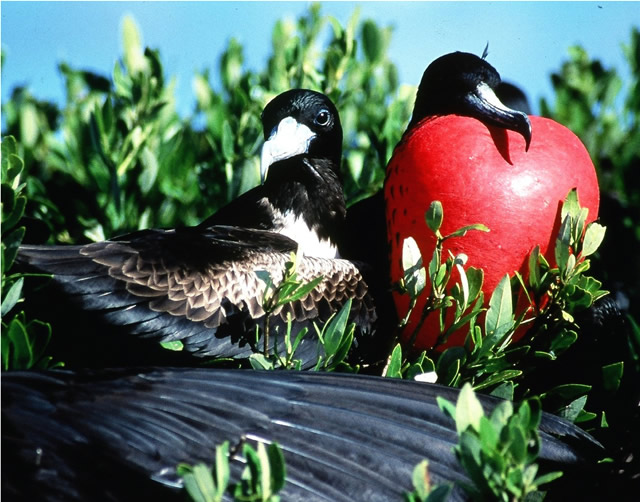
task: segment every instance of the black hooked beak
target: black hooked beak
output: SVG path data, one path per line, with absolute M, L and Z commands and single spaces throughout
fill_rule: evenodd
M 512 130 L 522 135 L 525 140 L 525 151 L 528 151 L 530 145 L 532 134 L 530 121 L 528 117 L 525 113 L 508 108 L 500 101 L 491 87 L 485 83 L 480 83 L 474 92 L 469 93 L 465 98 L 470 114 L 483 121 L 493 125 Z

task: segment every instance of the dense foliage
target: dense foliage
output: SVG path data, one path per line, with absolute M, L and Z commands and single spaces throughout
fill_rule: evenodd
M 37 99 L 27 88 L 14 88 L 11 100 L 1 105 L 6 124 L 2 146 L 2 369 L 52 365 L 45 348 L 52 331 L 47 323 L 26 318 L 21 309 L 24 276 L 11 268 L 19 242 L 77 243 L 108 238 L 136 229 L 196 223 L 259 182 L 260 111 L 273 96 L 292 87 L 312 88 L 326 93 L 339 108 L 344 130 L 343 182 L 349 204 L 380 189 L 386 164 L 410 117 L 415 86 L 399 85 L 396 68 L 386 54 L 392 31 L 354 15 L 344 27 L 314 6 L 298 22 L 280 21 L 273 28 L 272 53 L 264 70 L 256 72 L 244 68 L 242 45 L 231 39 L 215 70 L 204 69 L 193 77 L 197 105 L 190 118 L 177 115 L 172 81 L 164 72 L 160 52 L 142 47 L 134 20 L 126 19 L 123 25 L 124 53 L 108 77 L 59 64 L 68 97 L 63 107 Z M 543 99 L 541 112 L 568 126 L 583 140 L 597 165 L 603 196 L 601 223 L 608 228 L 603 244 L 596 253 L 602 230 L 583 231 L 580 209 L 569 196 L 565 211 L 567 219 L 555 250 L 559 267 L 552 269 L 535 253 L 531 257 L 529 284 L 519 278 L 505 279 L 493 294 L 483 326 L 474 324 L 483 304 L 478 299 L 482 272 L 466 270 L 467 285 L 445 292 L 447 274 L 462 264 L 443 256 L 425 257 L 426 268 L 416 267 L 418 260 L 408 244 L 406 293 L 416 295 L 424 289 L 427 276 L 441 290 L 432 311 L 455 308 L 460 325 L 471 323 L 470 337 L 475 345 L 407 358 L 398 346 L 390 356 L 386 376 L 409 377 L 434 371 L 442 383 L 461 387 L 464 383 L 506 397 L 541 397 L 542 407 L 585 422 L 590 429 L 606 438 L 618 432 L 621 445 L 631 423 L 625 416 L 628 396 L 639 378 L 640 331 L 634 321 L 640 293 L 640 262 L 634 254 L 640 245 L 640 196 L 632 170 L 640 165 L 640 33 L 636 29 L 626 50 L 633 80 L 625 85 L 615 70 L 593 60 L 579 46 L 569 49 L 569 59 L 552 78 L 556 94 L 552 105 Z M 613 289 L 627 316 L 628 330 L 620 328 L 594 339 L 579 335 L 577 316 L 603 294 L 602 289 Z M 514 319 L 509 305 L 517 287 L 539 297 L 549 294 L 552 300 L 539 313 L 536 329 L 539 337 L 508 345 L 521 319 Z M 345 369 L 341 360 L 352 339 L 344 311 L 323 329 L 332 350 L 322 369 Z M 294 353 L 283 355 L 284 363 L 260 354 L 251 362 L 256 367 L 296 367 Z M 287 292 L 271 283 L 269 302 L 283 301 L 301 291 L 293 273 Z M 533 490 L 539 482 L 531 465 L 536 455 L 526 455 L 517 472 L 533 474 L 528 483 L 513 490 Z M 426 217 L 430 230 L 436 232 L 448 209 L 434 207 Z M 526 407 L 512 416 L 525 421 L 527 433 L 536 426 Z M 569 250 L 591 257 L 593 278 L 585 276 L 590 260 L 577 264 Z M 593 364 L 577 372 L 575 361 L 587 352 Z M 202 479 L 198 472 L 183 468 L 192 485 Z M 210 72 L 220 75 L 221 88 L 212 86 Z M 549 378 L 548 365 L 554 364 L 554 378 Z M 483 441 L 467 434 L 465 441 Z M 463 441 L 458 454 L 464 458 Z

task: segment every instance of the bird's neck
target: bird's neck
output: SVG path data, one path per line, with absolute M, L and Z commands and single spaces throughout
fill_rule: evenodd
M 339 256 L 338 247 L 343 240 L 346 212 L 346 207 L 341 183 L 334 163 L 328 159 L 312 158 L 302 155 L 277 163 L 270 167 L 268 176 L 264 186 L 279 221 L 279 232 L 297 241 L 305 255 L 310 256 L 335 257 Z

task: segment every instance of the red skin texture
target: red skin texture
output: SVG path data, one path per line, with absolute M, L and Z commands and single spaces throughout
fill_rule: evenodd
M 565 127 L 549 119 L 531 116 L 532 138 L 529 150 L 525 153 L 525 141 L 521 135 L 512 131 L 486 125 L 476 119 L 453 115 L 426 118 L 398 145 L 388 165 L 384 189 L 387 215 L 387 229 L 390 242 L 391 279 L 395 284 L 403 275 L 401 262 L 403 241 L 408 236 L 415 237 L 426 265 L 432 256 L 436 239 L 425 223 L 424 215 L 433 199 L 443 203 L 444 218 L 440 233 L 446 235 L 466 225 L 483 222 L 491 232 L 470 231 L 465 236 L 445 241 L 443 257 L 463 253 L 468 256 L 467 266 L 485 269 L 483 289 L 486 302 L 503 276 L 519 271 L 526 276 L 528 257 L 534 246 L 539 245 L 542 252 L 553 267 L 555 238 L 560 224 L 560 206 L 570 190 L 577 186 L 580 205 L 589 209 L 587 223 L 595 220 L 598 214 L 599 190 L 595 169 L 587 151 L 579 139 Z M 434 346 L 438 333 L 436 315 L 430 315 L 422 328 L 414 345 L 419 350 Z M 425 302 L 419 300 L 403 333 L 405 341 L 414 330 Z M 408 295 L 393 294 L 400 319 L 406 315 L 409 302 Z M 464 344 L 465 328 L 452 335 L 442 348 Z

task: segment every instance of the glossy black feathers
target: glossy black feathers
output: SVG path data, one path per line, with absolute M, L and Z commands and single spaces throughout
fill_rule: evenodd
M 487 124 L 516 131 L 525 137 L 527 150 L 531 140 L 531 125 L 525 113 L 508 108 L 498 100 L 494 90 L 500 82 L 500 76 L 496 69 L 485 60 L 473 54 L 460 52 L 455 52 L 439 57 L 430 64 L 425 71 L 418 89 L 412 117 L 407 132 L 415 127 L 424 119 L 431 116 L 452 114 L 473 117 Z
M 455 403 L 459 390 L 430 384 L 355 375 L 295 372 L 266 372 L 168 368 L 147 370 L 107 370 L 93 373 L 47 372 L 17 372 L 4 374 L 2 381 L 3 498 L 10 500 L 72 501 L 133 500 L 155 496 L 162 500 L 177 500 L 175 466 L 180 462 L 212 462 L 215 446 L 228 439 L 233 447 L 245 439 L 252 443 L 277 441 L 285 454 L 288 481 L 281 495 L 285 501 L 401 501 L 403 492 L 411 490 L 411 474 L 415 465 L 427 457 L 433 483 L 465 480 L 451 449 L 457 440 L 454 424 L 438 408 L 434 397 L 441 396 Z M 542 421 L 542 459 L 562 467 L 580 466 L 582 454 L 597 447 L 591 438 L 578 428 L 546 413 Z M 235 459 L 232 463 L 232 478 L 237 480 L 244 465 Z M 484 407 L 491 410 L 499 400 L 479 395 Z M 457 489 L 449 500 L 464 500 L 463 492 Z

